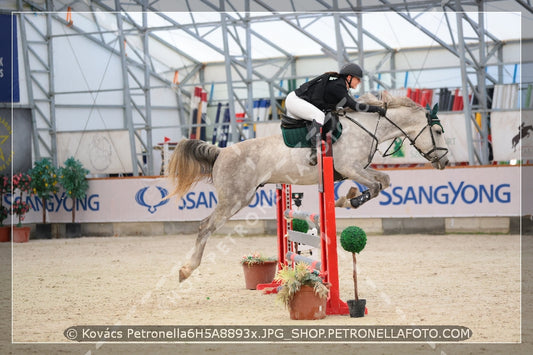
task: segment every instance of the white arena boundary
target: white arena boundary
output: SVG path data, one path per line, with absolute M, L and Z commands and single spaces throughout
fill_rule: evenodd
M 533 201 L 526 196 L 527 191 L 533 191 L 533 166 L 491 166 L 487 167 L 460 167 L 448 168 L 442 171 L 424 168 L 387 170 L 391 177 L 391 186 L 374 199 L 357 209 L 336 209 L 337 228 L 340 232 L 348 225 L 358 225 L 373 234 L 415 233 L 520 233 L 520 218 L 525 215 L 524 232 L 531 231 L 530 217 L 533 213 Z M 90 179 L 88 197 L 77 204 L 76 221 L 82 223 L 82 235 L 151 235 L 185 233 L 195 233 L 199 221 L 210 214 L 216 203 L 216 194 L 211 184 L 201 183 L 178 201 L 174 198 L 167 201 L 161 201 L 169 189 L 165 177 L 141 177 L 134 178 Z M 257 191 L 250 205 L 239 212 L 219 233 L 256 234 L 275 234 L 276 224 L 276 185 L 266 185 Z M 72 200 L 61 192 L 50 197 L 47 219 L 55 228 L 54 236 L 61 236 L 62 225 L 71 221 Z M 302 209 L 312 212 L 318 207 L 316 185 L 303 186 L 293 185 L 293 192 L 304 192 Z M 37 197 L 25 197 L 32 207 L 23 224 L 33 225 L 42 221 L 42 203 Z M 335 183 L 336 198 L 345 194 L 353 182 L 344 181 Z

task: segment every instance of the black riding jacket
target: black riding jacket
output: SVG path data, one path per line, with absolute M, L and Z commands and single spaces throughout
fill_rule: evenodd
M 295 94 L 299 97 L 309 102 L 324 111 L 331 111 L 336 109 L 341 101 L 345 98 L 344 108 L 348 107 L 356 111 L 363 112 L 379 112 L 380 107 L 357 102 L 349 93 L 346 87 L 346 82 L 344 77 L 339 77 L 335 78 L 334 75 L 330 80 L 328 74 L 320 75 L 328 81 L 326 82 L 314 82 L 315 80 L 302 84 L 299 88 L 295 90 Z

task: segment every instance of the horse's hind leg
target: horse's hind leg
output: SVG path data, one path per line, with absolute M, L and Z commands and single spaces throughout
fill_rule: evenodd
M 195 269 L 200 265 L 205 246 L 210 235 L 223 226 L 226 221 L 246 205 L 254 195 L 255 189 L 250 189 L 248 192 L 245 188 L 240 190 L 233 190 L 231 194 L 228 194 L 229 198 L 225 198 L 223 193 L 219 198 L 215 211 L 208 217 L 201 221 L 198 234 L 193 253 L 188 262 L 181 267 L 179 273 L 179 280 L 181 282 L 188 278 Z
M 188 278 L 195 269 L 200 265 L 206 243 L 211 234 L 217 230 L 220 225 L 221 227 L 230 216 L 228 212 L 224 209 L 218 207 L 221 205 L 217 205 L 217 207 L 211 215 L 200 222 L 199 231 L 194 248 L 194 250 L 188 262 L 180 268 L 179 275 L 179 281 L 181 282 Z

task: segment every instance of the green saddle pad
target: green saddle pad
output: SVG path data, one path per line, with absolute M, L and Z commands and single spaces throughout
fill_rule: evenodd
M 309 140 L 305 139 L 308 131 L 306 127 L 294 128 L 287 128 L 281 127 L 284 142 L 288 147 L 293 148 L 310 148 L 311 144 Z M 338 124 L 332 135 L 333 144 L 341 136 L 342 132 L 342 125 Z

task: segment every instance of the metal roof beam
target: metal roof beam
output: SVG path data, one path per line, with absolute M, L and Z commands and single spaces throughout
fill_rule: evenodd
M 174 23 L 172 27 L 166 26 L 163 28 L 153 28 L 155 27 L 150 28 L 146 27 L 139 30 L 150 32 L 149 36 L 169 49 L 173 51 L 179 55 L 194 63 L 199 63 L 201 62 L 186 53 L 180 50 L 173 45 L 153 33 L 158 30 L 163 30 L 176 29 Z M 97 5 L 104 10 L 112 12 L 117 11 L 104 3 L 100 0 L 91 0 L 91 7 L 93 3 Z M 138 27 L 133 20 L 128 15 L 127 23 L 133 26 Z
M 517 0 L 515 1 L 531 13 L 533 14 L 533 8 L 529 2 L 528 0 L 526 4 L 526 2 L 522 0 Z
M 453 47 L 448 45 L 442 40 L 436 36 L 429 30 L 424 27 L 409 16 L 403 13 L 396 7 L 392 5 L 389 1 L 385 0 L 380 0 L 383 4 L 387 5 L 388 9 L 389 9 L 395 12 L 422 32 L 434 40 L 440 45 L 448 50 L 456 56 L 461 57 L 457 50 Z M 470 60 L 468 64 L 473 64 Z M 466 57 L 465 60 L 469 60 Z
M 305 30 L 300 26 L 287 19 L 285 15 L 279 13 L 272 7 L 265 3 L 261 0 L 255 0 L 255 2 L 269 11 L 278 16 L 282 20 L 286 23 L 318 44 L 325 49 L 325 53 L 331 56 L 335 59 L 337 59 L 336 53 L 337 51 L 331 47 L 326 43 L 322 41 Z
M 227 54 L 225 50 L 217 46 L 212 43 L 201 37 L 196 35 L 194 32 L 189 29 L 183 29 L 186 33 L 197 39 L 204 44 L 215 51 L 224 56 Z M 275 78 L 274 77 L 270 78 L 265 77 L 264 75 L 260 73 L 253 69 L 253 74 L 259 78 L 268 82 L 272 82 Z M 159 16 L 172 23 L 177 23 L 173 19 L 162 13 L 158 13 Z M 231 62 L 236 64 L 240 66 L 246 66 L 242 63 L 241 63 L 233 58 L 231 58 Z M 271 83 L 278 89 L 283 91 L 287 91 L 275 83 Z M 153 12 L 155 9 L 150 8 Z

